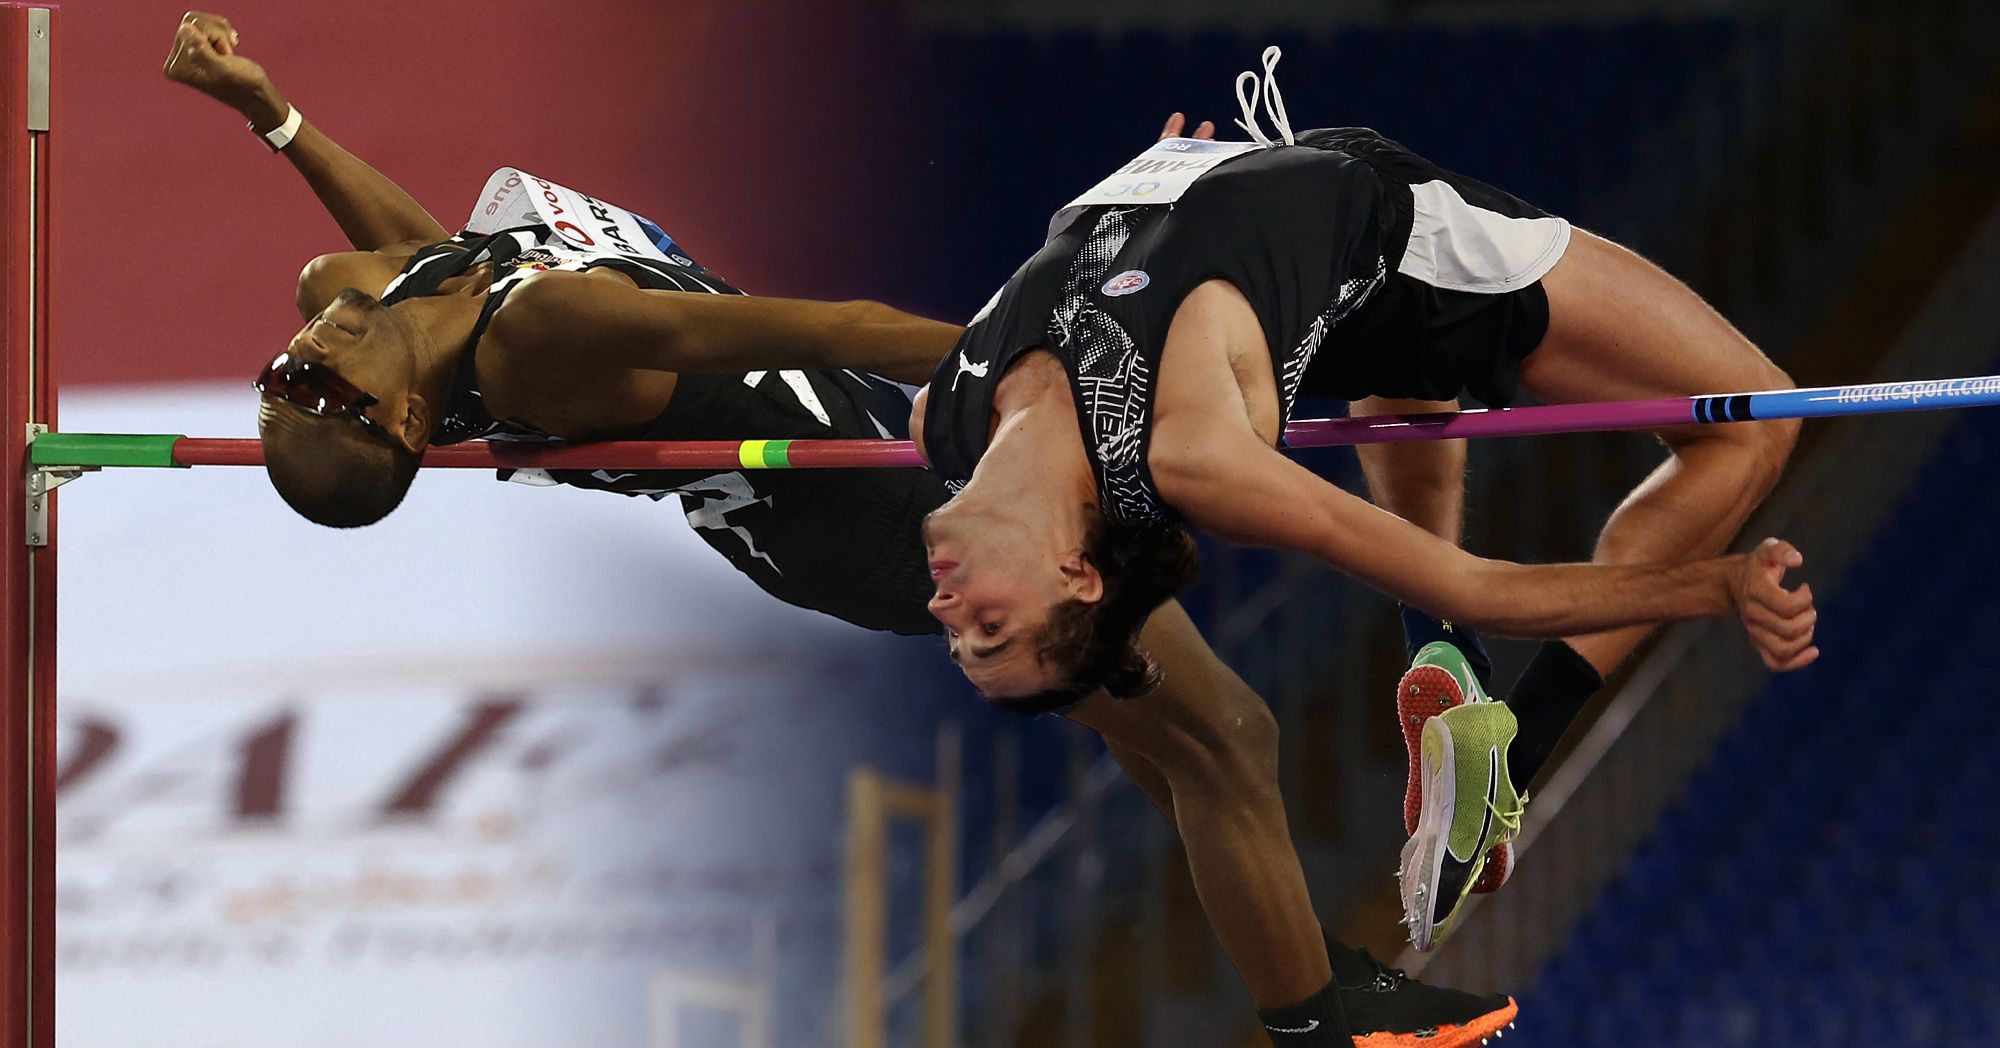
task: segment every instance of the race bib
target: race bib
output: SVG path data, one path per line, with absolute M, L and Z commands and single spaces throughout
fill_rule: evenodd
M 584 252 L 645 258 L 691 268 L 699 267 L 655 222 L 624 209 L 516 169 L 502 168 L 491 175 L 465 228 L 469 233 L 488 234 L 531 223 L 543 224 L 566 244 Z
M 1263 147 L 1254 142 L 1226 142 L 1171 137 L 1158 142 L 1109 177 L 1068 204 L 1065 208 L 1102 205 L 1147 205 L 1176 202 L 1199 177 L 1228 159 Z

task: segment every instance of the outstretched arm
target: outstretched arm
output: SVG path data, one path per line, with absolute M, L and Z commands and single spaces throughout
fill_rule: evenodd
M 369 252 L 404 243 L 432 243 L 446 239 L 450 234 L 397 184 L 337 144 L 307 120 L 283 152 L 355 248 Z M 192 87 L 240 112 L 258 135 L 279 128 L 291 109 L 259 64 L 237 53 L 239 34 L 225 17 L 202 12 L 188 12 L 180 24 L 163 71 L 166 78 Z
M 1268 447 L 1231 430 L 1203 442 L 1198 451 L 1155 448 L 1152 471 L 1164 497 L 1196 525 L 1234 542 L 1295 550 L 1332 565 L 1413 606 L 1497 635 L 1560 637 L 1613 628 L 1716 615 L 1738 614 L 1768 667 L 1781 671 L 1803 667 L 1818 656 L 1810 641 L 1816 616 L 1809 587 L 1783 588 L 1783 573 L 1803 563 L 1797 549 L 1770 539 L 1751 554 L 1654 565 L 1526 565 L 1478 557 L 1327 482 Z
M 494 318 L 490 332 L 542 354 L 587 354 L 594 364 L 667 371 L 732 373 L 750 370 L 852 368 L 913 384 L 926 383 L 962 333 L 962 327 L 915 316 L 874 301 L 827 302 L 645 290 L 579 273 L 555 271 L 532 275 L 515 288 Z M 1162 128 L 1162 137 L 1175 137 L 1185 131 L 1185 117 L 1175 112 Z M 1213 137 L 1213 124 L 1202 122 L 1193 137 Z
M 638 289 L 630 284 L 575 272 L 551 271 L 532 275 L 517 286 L 494 317 L 490 331 L 508 341 L 547 354 L 587 355 L 592 364 L 665 371 L 730 373 L 754 370 L 845 368 L 866 371 L 913 384 L 926 382 L 963 330 L 957 326 L 918 317 L 874 301 L 828 302 Z

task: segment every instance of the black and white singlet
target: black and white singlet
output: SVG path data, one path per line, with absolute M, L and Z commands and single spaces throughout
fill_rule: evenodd
M 836 616 L 857 625 L 909 634 L 937 633 L 940 627 L 925 609 L 932 590 L 919 534 L 921 518 L 946 499 L 941 483 L 927 471 L 912 469 L 798 470 L 502 470 L 499 479 L 532 484 L 557 484 L 662 500 L 674 496 L 699 536 L 766 591 L 790 603 Z M 494 278 L 432 443 L 443 446 L 468 440 L 547 441 L 556 439 L 521 420 L 496 418 L 486 411 L 477 378 L 477 346 L 491 318 L 521 279 L 538 270 L 614 267 L 646 289 L 743 294 L 693 261 L 651 223 L 555 185 L 570 213 L 589 214 L 592 204 L 630 220 L 624 236 L 629 245 L 647 236 L 654 251 L 596 250 L 553 228 L 546 215 L 509 214 L 517 224 L 501 229 L 469 230 L 414 254 L 380 299 L 385 305 L 435 293 L 441 283 L 481 263 L 492 263 Z M 906 438 L 910 401 L 901 386 L 876 376 L 844 370 L 679 375 L 666 411 L 631 440 L 733 440 L 761 438 Z M 532 191 L 547 183 L 503 169 L 488 186 L 489 193 L 510 174 Z M 584 230 L 602 242 L 602 228 Z
M 988 446 L 992 398 L 1003 375 L 1027 350 L 1047 349 L 1067 371 L 1104 513 L 1123 522 L 1172 519 L 1147 470 L 1159 368 L 1169 326 L 1183 298 L 1207 279 L 1227 279 L 1243 293 L 1261 324 L 1276 379 L 1281 418 L 1287 420 L 1302 393 L 1351 400 L 1373 395 L 1449 400 L 1464 391 L 1495 405 L 1512 397 L 1515 372 L 1547 328 L 1547 303 L 1538 281 L 1560 258 L 1571 233 L 1567 224 L 1491 187 L 1444 171 L 1366 128 L 1305 131 L 1291 145 L 1165 140 L 1055 217 L 1049 239 L 980 312 L 931 381 L 923 433 L 929 459 L 954 493 L 966 483 Z M 1176 163 L 1201 168 L 1170 203 L 1120 203 L 1143 197 Z

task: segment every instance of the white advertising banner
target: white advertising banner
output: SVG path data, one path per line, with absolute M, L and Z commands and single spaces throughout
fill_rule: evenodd
M 670 1006 L 677 986 L 739 985 L 770 995 L 770 1045 L 828 1044 L 836 1012 L 842 776 L 858 760 L 925 776 L 936 718 L 955 713 L 948 666 L 923 642 L 868 633 L 765 597 L 690 533 L 676 506 L 600 493 L 499 484 L 485 471 L 427 472 L 384 524 L 354 532 L 321 529 L 294 518 L 254 469 L 94 474 L 62 491 L 58 911 L 58 1043 L 69 1048 L 380 1048 L 453 1045 L 505 1048 L 748 1045 L 749 1018 L 727 1006 Z M 255 407 L 244 388 L 71 396 L 62 405 L 66 429 L 247 435 Z

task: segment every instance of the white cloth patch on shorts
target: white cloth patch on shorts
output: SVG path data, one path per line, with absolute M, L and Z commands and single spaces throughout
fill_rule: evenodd
M 1409 241 L 1398 268 L 1401 273 L 1440 289 L 1497 295 L 1519 290 L 1542 278 L 1561 258 L 1572 234 L 1569 222 L 1558 217 L 1513 218 L 1470 204 L 1446 181 L 1436 180 L 1410 186 L 1414 201 L 1414 219 Z

